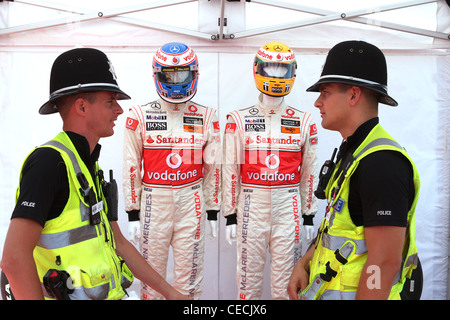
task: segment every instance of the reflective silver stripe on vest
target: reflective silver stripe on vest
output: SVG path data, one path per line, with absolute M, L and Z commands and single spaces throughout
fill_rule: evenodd
M 90 208 L 85 205 L 84 204 L 80 199 L 80 208 L 81 220 L 82 222 L 87 221 L 90 219 Z
M 371 142 L 360 151 L 355 157 L 355 159 L 357 159 L 363 154 L 372 148 L 384 145 L 393 146 L 401 150 L 403 150 L 402 146 L 396 142 L 390 139 L 386 138 L 378 138 L 380 139 L 376 139 Z
M 63 150 L 65 152 L 66 152 L 69 157 L 71 161 L 76 174 L 77 174 L 82 171 L 79 165 L 76 157 L 72 150 L 71 150 L 68 148 L 63 144 L 57 141 L 52 140 L 41 146 L 45 146 L 47 145 L 56 147 Z
M 394 286 L 401 278 L 401 277 L 404 267 L 405 269 L 411 267 L 411 265 L 413 265 L 417 266 L 418 264 L 418 255 L 417 253 L 409 256 L 404 264 L 403 261 L 400 267 L 400 270 L 398 271 L 393 284 Z
M 52 146 L 58 148 L 62 150 L 68 155 L 74 169 L 75 173 L 75 174 L 82 173 L 82 171 L 75 155 L 72 150 L 68 148 L 63 144 L 57 141 L 51 140 L 41 146 L 41 147 L 48 146 Z M 85 206 L 83 202 L 80 199 L 80 207 L 81 221 L 86 221 L 90 219 L 90 212 L 89 207 Z
M 418 263 L 418 254 L 416 253 L 417 254 L 413 254 L 409 256 L 408 256 L 405 266 L 405 268 L 410 267 L 412 265 L 416 265 L 417 267 Z
M 108 296 L 110 289 L 109 283 L 107 283 L 91 288 L 86 288 L 82 286 L 78 287 L 75 287 L 73 293 L 69 294 L 70 300 L 105 300 Z M 45 297 L 51 299 L 55 299 L 55 297 L 50 296 L 45 287 L 43 283 L 41 283 L 42 291 Z
M 92 239 L 97 237 L 97 231 L 95 226 L 87 225 L 81 227 L 61 232 L 49 234 L 41 234 L 40 238 L 37 245 L 38 246 L 49 250 L 62 248 L 88 240 Z M 99 227 L 99 233 L 101 232 Z
M 329 233 L 324 233 L 322 236 L 322 246 L 330 250 L 334 251 L 341 248 L 345 243 L 346 242 L 350 240 L 356 244 L 355 254 L 359 255 L 367 252 L 367 249 L 366 244 L 364 239 L 360 240 L 350 239 L 349 238 L 330 235 Z
M 110 290 L 110 286 L 108 282 L 104 284 L 100 285 L 90 288 L 81 287 L 79 288 L 75 288 L 74 293 L 69 295 L 71 300 L 86 300 L 90 299 L 95 300 L 105 300 L 108 296 Z
M 356 298 L 356 291 L 350 291 L 350 292 L 335 290 L 325 290 L 322 295 L 321 294 L 320 300 L 355 300 Z

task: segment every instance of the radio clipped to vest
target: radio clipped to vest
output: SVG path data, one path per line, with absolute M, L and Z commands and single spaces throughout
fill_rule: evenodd
M 333 152 L 332 156 L 330 160 L 326 160 L 322 167 L 320 171 L 319 177 L 319 181 L 316 189 L 314 192 L 315 196 L 319 199 L 326 199 L 325 190 L 328 183 L 335 168 L 336 164 L 334 163 L 334 159 L 337 152 L 337 148 L 335 148 Z
M 109 170 L 109 175 L 110 181 L 108 182 L 104 179 L 102 170 L 99 170 L 99 176 L 101 183 L 103 193 L 107 203 L 107 217 L 109 221 L 118 221 L 118 189 L 116 180 L 113 177 L 113 170 Z
M 89 211 L 90 223 L 92 225 L 98 225 L 101 221 L 101 217 L 100 212 L 103 208 L 103 201 L 97 202 L 96 195 L 92 187 L 90 187 L 88 182 L 85 176 L 82 172 L 77 172 L 77 178 L 81 186 L 80 190 L 84 196 L 84 200 L 89 204 L 89 208 L 90 212 Z

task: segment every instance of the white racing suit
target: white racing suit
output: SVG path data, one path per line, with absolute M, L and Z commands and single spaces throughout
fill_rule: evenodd
M 223 191 L 223 204 L 222 211 L 225 217 L 237 213 L 237 283 L 239 299 L 260 299 L 263 288 L 263 274 L 267 248 L 271 256 L 271 293 L 273 299 L 288 299 L 287 286 L 294 266 L 301 257 L 301 218 L 309 215 L 310 221 L 317 211 L 317 201 L 313 193 L 317 183 L 316 168 L 317 128 L 312 119 L 312 115 L 287 106 L 284 102 L 279 107 L 271 108 L 262 105 L 261 101 L 253 107 L 231 112 L 228 116 L 224 135 Z
M 218 117 L 215 109 L 202 106 L 190 101 L 182 104 L 170 104 L 161 99 L 144 105 L 132 107 L 127 118 L 124 140 L 123 188 L 125 199 L 125 210 L 129 212 L 140 210 L 139 218 L 141 227 L 140 247 L 141 253 L 147 262 L 160 274 L 165 278 L 169 251 L 169 246 L 172 246 L 174 258 L 174 277 L 173 286 L 182 293 L 198 300 L 201 294 L 201 283 L 203 276 L 205 222 L 205 211 L 217 213 L 220 209 L 221 175 L 220 168 L 222 153 Z M 142 282 L 141 299 L 161 299 L 161 295 Z

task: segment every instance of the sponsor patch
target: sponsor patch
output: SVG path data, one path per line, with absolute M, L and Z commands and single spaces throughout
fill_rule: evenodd
M 310 127 L 310 136 L 317 134 L 317 128 L 316 124 L 312 124 Z
M 140 123 L 136 120 L 128 117 L 126 121 L 126 128 L 134 131 L 136 130 L 137 126 Z
M 203 177 L 202 164 L 202 148 L 188 148 L 174 151 L 170 148 L 168 149 L 160 149 L 157 151 L 149 149 L 144 149 L 144 174 L 142 178 L 143 183 L 150 185 L 167 185 L 178 186 L 190 184 L 197 181 Z
M 245 119 L 245 122 L 248 123 L 264 123 L 265 121 L 265 119 L 255 119 L 251 118 L 253 119 Z
M 253 107 L 248 110 L 249 114 L 254 116 L 255 115 L 259 113 L 259 110 L 257 108 Z
M 185 124 L 198 125 L 203 125 L 203 118 L 189 117 L 185 117 L 187 116 L 183 117 L 183 121 Z
M 259 148 L 255 150 L 251 149 L 244 150 L 244 163 L 241 170 L 241 180 L 243 184 L 248 184 L 270 186 L 278 186 L 298 184 L 300 181 L 300 173 L 298 169 L 302 163 L 302 157 L 300 149 L 296 152 L 290 151 L 284 151 L 278 150 L 274 152 L 270 150 L 264 150 Z
M 296 127 L 300 127 L 300 121 L 298 120 L 285 119 L 281 119 L 281 125 L 283 126 Z
M 245 131 L 248 132 L 265 132 L 265 124 L 260 124 L 262 123 L 256 124 L 252 123 L 254 124 L 245 124 Z
M 167 130 L 167 122 L 146 122 L 146 130 L 149 131 L 166 130 Z
M 235 123 L 227 123 L 225 129 L 225 133 L 235 133 L 236 125 Z
M 214 122 L 213 123 L 214 132 L 216 133 L 220 132 L 220 128 L 219 123 L 218 121 Z
M 167 120 L 167 116 L 165 115 L 146 115 L 146 120 L 152 120 L 150 121 L 159 120 Z
M 184 127 L 184 131 L 186 132 L 197 133 L 203 133 L 203 128 L 202 126 L 192 125 L 186 125 L 185 123 Z
M 282 133 L 295 134 L 300 133 L 300 128 L 298 127 L 288 127 L 283 126 L 281 127 L 281 131 Z

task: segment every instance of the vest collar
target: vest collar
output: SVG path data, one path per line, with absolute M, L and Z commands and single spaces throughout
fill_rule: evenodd
M 91 173 L 92 177 L 95 170 L 95 164 L 98 160 L 100 153 L 101 149 L 101 145 L 97 144 L 91 155 L 90 152 L 90 148 L 87 139 L 83 136 L 74 132 L 66 131 L 66 133 L 72 142 L 78 153 L 85 164 Z
M 353 154 L 359 146 L 365 139 L 372 130 L 379 122 L 379 118 L 375 117 L 367 121 L 361 125 L 352 135 L 347 138 L 347 141 L 344 140 L 339 148 L 339 151 L 337 156 L 337 160 L 344 158 L 348 154 Z

